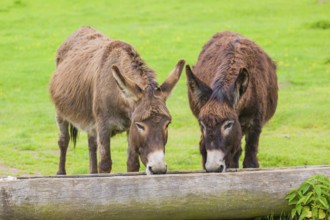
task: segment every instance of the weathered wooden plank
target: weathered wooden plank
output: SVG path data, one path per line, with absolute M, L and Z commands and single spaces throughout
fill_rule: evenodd
M 284 198 L 287 192 L 291 189 L 298 186 L 309 177 L 316 174 L 322 174 L 330 178 L 330 166 L 320 166 L 316 167 L 307 167 L 276 169 L 238 170 L 220 174 L 216 173 L 190 172 L 176 172 L 164 175 L 152 176 L 146 176 L 141 173 L 92 176 L 85 175 L 81 176 L 51 177 L 38 178 L 34 177 L 12 180 L 0 179 L 0 219 L 228 219 L 249 218 L 267 215 L 271 213 L 278 214 L 289 209 Z

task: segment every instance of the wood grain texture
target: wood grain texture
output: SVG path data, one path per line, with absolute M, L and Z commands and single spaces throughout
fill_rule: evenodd
M 269 215 L 270 213 L 279 214 L 290 209 L 284 197 L 290 189 L 297 187 L 310 176 L 320 173 L 330 178 L 330 166 L 286 168 L 279 169 L 233 170 L 224 174 L 196 172 L 174 172 L 166 175 L 146 176 L 141 173 L 92 176 L 84 175 L 80 176 L 52 177 L 27 177 L 14 180 L 9 180 L 5 178 L 0 179 L 0 219 L 229 219 L 250 218 Z

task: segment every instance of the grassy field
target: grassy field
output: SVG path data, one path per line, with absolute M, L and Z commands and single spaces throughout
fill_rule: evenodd
M 270 167 L 330 164 L 330 2 L 322 3 L 316 0 L 291 0 L 263 1 L 257 0 L 207 1 L 146 1 L 83 1 L 1 0 L 0 11 L 0 175 L 52 175 L 56 173 L 58 164 L 57 127 L 55 123 L 54 108 L 49 98 L 48 83 L 55 66 L 54 58 L 56 50 L 66 37 L 82 25 L 89 25 L 113 38 L 123 40 L 133 45 L 149 65 L 157 72 L 159 81 L 163 80 L 179 59 L 183 58 L 190 64 L 194 64 L 203 44 L 216 32 L 227 30 L 238 32 L 255 41 L 266 50 L 278 65 L 278 79 L 280 87 L 278 109 L 272 120 L 264 127 L 260 142 L 259 156 L 261 167 Z M 168 102 L 173 119 L 169 132 L 169 139 L 166 150 L 166 160 L 170 170 L 201 169 L 201 159 L 198 148 L 199 136 L 199 128 L 188 106 L 186 82 L 184 74 Z M 88 173 L 88 153 L 86 134 L 81 133 L 76 148 L 70 147 L 67 160 L 67 174 L 79 174 Z M 125 135 L 117 135 L 112 141 L 113 172 L 126 172 L 126 151 L 127 147 Z

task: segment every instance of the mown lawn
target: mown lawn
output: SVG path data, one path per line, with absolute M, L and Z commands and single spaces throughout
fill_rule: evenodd
M 194 64 L 203 44 L 216 32 L 227 30 L 238 32 L 255 41 L 266 50 L 278 65 L 278 79 L 280 87 L 278 109 L 272 120 L 264 127 L 260 142 L 259 158 L 262 167 L 271 167 L 330 164 L 330 2 L 322 3 L 316 0 L 283 0 L 271 1 L 249 0 L 215 1 L 178 1 L 174 0 L 160 1 L 127 1 L 82 1 L 2 0 L 0 7 L 0 175 L 52 175 L 56 173 L 58 164 L 57 129 L 54 117 L 54 108 L 49 98 L 48 83 L 55 66 L 54 58 L 57 47 L 63 42 L 65 38 L 82 25 L 89 25 L 113 38 L 123 40 L 133 45 L 150 66 L 158 73 L 159 83 L 163 80 L 179 59 L 183 58 L 190 64 Z M 168 106 L 173 116 L 166 152 L 166 159 L 170 170 L 201 169 L 201 160 L 198 149 L 199 135 L 199 128 L 188 106 L 186 82 L 184 74 L 168 102 Z M 67 160 L 67 174 L 77 174 L 88 173 L 88 155 L 86 135 L 81 132 L 76 149 L 70 147 Z M 113 172 L 126 172 L 126 135 L 119 135 L 112 139 Z

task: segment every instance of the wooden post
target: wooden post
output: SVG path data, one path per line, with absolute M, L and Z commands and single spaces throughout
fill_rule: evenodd
M 226 173 L 182 172 L 175 172 L 164 175 L 147 176 L 142 173 L 106 175 L 57 176 L 45 177 L 23 177 L 15 179 L 5 178 L 0 179 L 0 219 L 125 219 L 228 219 L 251 218 L 261 216 L 266 216 L 272 213 L 277 215 L 290 210 L 285 199 L 286 194 L 293 188 L 297 187 L 309 177 L 313 175 L 320 174 L 330 177 L 330 166 L 317 166 L 313 167 L 300 167 L 273 169 L 266 169 L 232 170 Z

